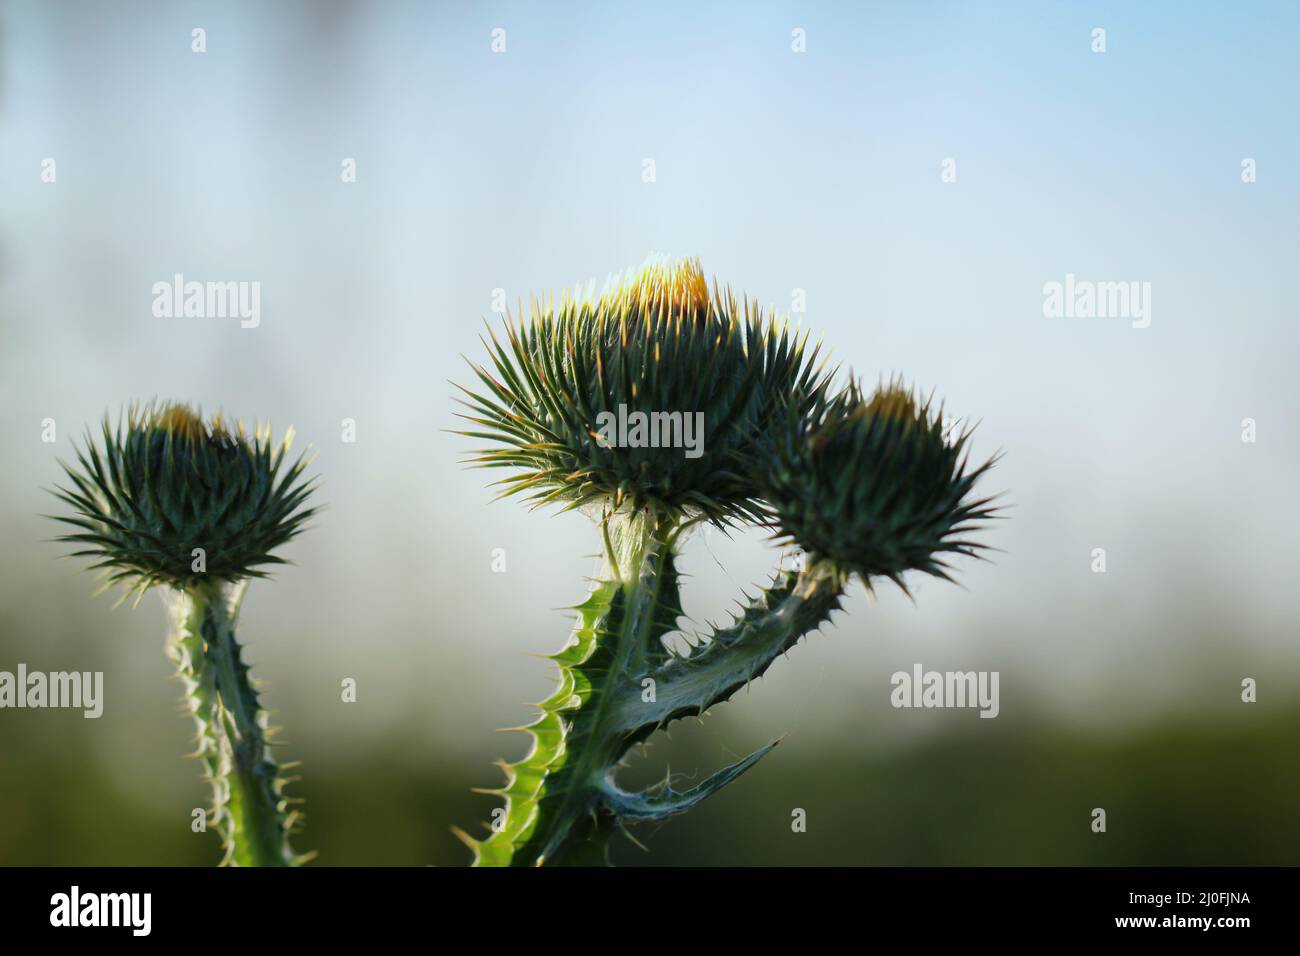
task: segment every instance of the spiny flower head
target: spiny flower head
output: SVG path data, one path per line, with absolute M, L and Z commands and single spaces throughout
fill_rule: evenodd
M 882 575 L 905 587 L 900 575 L 912 569 L 948 579 L 946 554 L 975 554 L 984 547 L 963 537 L 996 511 L 989 498 L 971 498 L 972 487 L 994 461 L 970 469 L 967 448 L 969 430 L 949 440 L 945 435 L 942 411 L 896 382 L 881 387 L 866 401 L 854 382 L 804 416 L 791 416 L 775 437 L 764 486 L 782 536 L 815 558 L 830 559 L 846 573 L 857 573 L 865 580 Z
M 608 285 L 599 296 L 575 294 L 533 302 L 528 321 L 507 322 L 503 341 L 490 332 L 490 368 L 470 363 L 486 390 L 466 393 L 469 412 L 460 416 L 478 427 L 460 433 L 494 443 L 469 460 L 477 465 L 519 469 L 499 483 L 507 494 L 526 492 L 536 503 L 557 502 L 575 508 L 595 502 L 678 515 L 697 514 L 720 523 L 759 515 L 758 491 L 745 464 L 748 449 L 769 426 L 777 412 L 821 392 L 826 381 L 816 358 L 820 347 L 806 348 L 807 340 L 764 318 L 756 303 L 709 288 L 698 259 L 675 262 L 654 259 Z
M 271 552 L 295 536 L 317 509 L 303 507 L 315 484 L 302 478 L 308 457 L 301 455 L 289 466 L 284 463 L 294 433 L 290 428 L 279 445 L 273 445 L 269 423 L 249 432 L 241 421 L 229 425 L 219 414 L 207 421 L 189 406 L 178 403 L 131 405 L 114 427 L 107 415 L 102 423 L 102 449 L 90 435 L 76 452 L 80 468 L 61 463 L 73 487 L 56 487 L 54 493 L 75 512 L 55 519 L 79 529 L 58 539 L 86 546 L 72 555 L 97 559 L 91 567 L 105 570 L 106 586 L 122 582 L 128 590 L 141 592 L 158 583 L 183 588 L 205 582 L 267 576 L 264 566 L 286 563 Z

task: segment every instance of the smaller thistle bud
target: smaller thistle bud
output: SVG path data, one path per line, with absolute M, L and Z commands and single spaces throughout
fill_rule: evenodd
M 972 499 L 972 486 L 995 463 L 993 459 L 971 470 L 966 446 L 969 430 L 950 440 L 945 439 L 942 414 L 899 384 L 891 382 L 866 401 L 855 383 L 805 414 L 793 415 L 775 437 L 764 488 L 783 539 L 797 544 L 813 558 L 828 559 L 846 573 L 856 573 L 869 582 L 874 575 L 887 577 L 905 588 L 900 575 L 912 569 L 950 580 L 943 557 L 949 554 L 977 555 L 985 546 L 963 537 L 996 512 L 989 498 Z
M 92 567 L 105 570 L 108 585 L 122 583 L 131 591 L 142 592 L 157 583 L 183 588 L 205 581 L 231 582 L 266 575 L 265 566 L 286 563 L 271 552 L 295 536 L 317 509 L 303 507 L 315 484 L 301 478 L 309 458 L 303 454 L 287 467 L 284 461 L 293 436 L 292 429 L 273 447 L 269 425 L 256 427 L 250 435 L 241 422 L 229 427 L 220 414 L 207 421 L 184 403 L 151 404 L 129 407 L 115 429 L 105 416 L 102 450 L 87 436 L 84 449 L 76 449 L 80 469 L 62 464 L 74 487 L 56 489 L 54 494 L 74 509 L 76 514 L 55 518 L 80 530 L 59 539 L 88 547 L 71 555 L 98 559 Z

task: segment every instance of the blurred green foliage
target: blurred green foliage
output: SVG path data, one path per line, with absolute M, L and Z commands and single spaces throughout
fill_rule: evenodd
M 765 766 L 693 813 L 635 834 L 652 852 L 618 840 L 614 857 L 621 865 L 818 864 L 981 865 L 1300 865 L 1300 767 L 1295 747 L 1300 710 L 1230 721 L 1159 723 L 1138 732 L 1082 733 L 1043 723 L 1032 732 L 977 736 L 974 730 L 936 736 L 908 749 L 865 757 L 847 749 L 821 750 L 806 736 L 777 749 Z M 62 747 L 14 732 L 49 716 L 9 711 L 0 715 L 0 863 L 46 865 L 211 865 L 220 856 L 215 834 L 192 834 L 186 809 L 168 811 L 165 799 L 151 806 L 122 790 L 70 718 Z M 449 824 L 488 819 L 494 799 L 469 792 L 484 782 L 481 756 L 460 754 L 453 764 L 394 740 L 363 753 L 335 753 L 323 739 L 298 749 L 309 770 L 295 789 L 308 800 L 306 842 L 321 853 L 316 865 L 462 865 L 469 855 L 449 833 Z M 701 742 L 683 739 L 653 745 L 634 773 L 651 777 L 669 753 L 673 768 L 712 769 L 717 758 Z M 193 766 L 166 752 L 147 757 L 180 765 L 177 785 L 189 787 Z M 1091 832 L 1091 809 L 1107 810 L 1107 833 Z M 794 834 L 790 824 L 794 807 L 807 811 L 807 831 Z M 193 781 L 195 806 L 203 799 L 202 787 Z

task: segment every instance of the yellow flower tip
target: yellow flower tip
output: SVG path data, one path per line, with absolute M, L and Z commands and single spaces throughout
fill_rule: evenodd
M 183 402 L 168 402 L 160 405 L 149 405 L 133 408 L 130 413 L 130 426 L 165 432 L 187 443 L 202 441 L 225 443 L 233 441 L 247 441 L 249 433 L 245 423 L 239 420 L 228 420 L 220 411 L 205 420 L 200 411 Z M 255 425 L 254 434 L 257 440 L 270 440 L 270 423 Z
M 621 306 L 613 311 L 623 312 L 625 308 L 634 308 L 642 314 L 670 318 L 707 314 L 711 301 L 708 284 L 698 257 L 673 261 L 661 256 L 652 255 L 636 271 L 630 271 L 615 284 L 611 283 L 601 297 L 603 304 Z
M 895 384 L 880 389 L 873 395 L 867 405 L 866 410 L 869 415 L 878 416 L 900 421 L 909 421 L 914 422 L 920 417 L 915 398 L 911 391 Z
M 209 433 L 209 427 L 198 413 L 187 405 L 182 403 L 170 403 L 158 409 L 153 415 L 150 423 L 152 427 L 164 430 L 179 438 L 192 442 L 198 441 L 207 437 Z M 216 416 L 212 424 L 212 431 L 218 431 L 222 429 L 220 416 Z

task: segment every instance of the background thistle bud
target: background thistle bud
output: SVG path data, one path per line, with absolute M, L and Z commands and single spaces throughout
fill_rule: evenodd
M 971 499 L 972 487 L 994 460 L 970 469 L 967 448 L 969 430 L 946 440 L 941 412 L 895 382 L 880 388 L 867 401 L 852 382 L 841 393 L 807 413 L 792 415 L 774 437 L 771 456 L 766 460 L 765 492 L 782 536 L 816 558 L 830 560 L 843 571 L 864 577 L 885 576 L 900 584 L 903 572 L 913 569 L 948 579 L 945 554 L 976 554 L 983 546 L 962 536 L 994 513 L 990 498 Z
M 700 513 L 717 522 L 756 514 L 756 490 L 743 465 L 745 449 L 767 428 L 772 413 L 796 395 L 814 394 L 823 386 L 815 348 L 806 351 L 806 336 L 794 336 L 764 319 L 756 304 L 710 288 L 697 259 L 672 263 L 653 258 L 594 298 L 569 296 L 534 304 L 529 320 L 507 324 L 504 343 L 491 335 L 491 369 L 472 364 L 487 392 L 466 392 L 470 413 L 461 416 L 479 428 L 461 433 L 495 443 L 470 460 L 479 465 L 517 467 L 520 472 L 501 481 L 505 494 L 527 492 L 538 502 L 560 501 L 574 507 L 601 500 L 670 515 Z M 601 423 L 634 421 L 639 414 L 647 425 L 637 434 L 635 424 L 611 442 Z
M 314 485 L 301 479 L 306 457 L 283 464 L 293 436 L 292 428 L 274 448 L 269 425 L 247 432 L 242 422 L 229 426 L 219 414 L 207 422 L 187 405 L 176 403 L 130 406 L 116 428 L 104 417 L 102 451 L 88 438 L 84 449 L 77 449 L 80 469 L 62 465 L 74 487 L 54 492 L 76 512 L 56 519 L 80 529 L 59 539 L 88 546 L 75 555 L 99 559 L 93 566 L 107 570 L 108 583 L 121 582 L 140 592 L 159 582 L 181 588 L 199 581 L 230 581 L 265 576 L 264 566 L 284 563 L 271 552 L 295 536 L 316 510 L 302 507 Z M 202 562 L 197 562 L 195 549 L 202 549 Z
M 81 470 L 62 465 L 74 488 L 54 491 L 76 513 L 56 519 L 80 529 L 59 539 L 87 546 L 75 555 L 95 558 L 107 576 L 106 587 L 117 581 L 138 595 L 159 583 L 170 624 L 166 648 L 185 690 L 186 707 L 197 728 L 194 756 L 202 762 L 214 802 L 207 815 L 223 842 L 223 864 L 246 866 L 293 866 L 308 858 L 295 852 L 289 840 L 302 818 L 284 792 L 285 781 L 271 753 L 269 722 L 236 635 L 239 612 L 249 578 L 267 576 L 264 565 L 285 563 L 271 552 L 295 536 L 316 510 L 303 506 L 314 485 L 301 479 L 305 458 L 283 467 L 293 430 L 273 449 L 268 425 L 249 434 L 241 423 L 229 428 L 219 415 L 208 421 L 184 404 L 130 406 L 115 430 L 104 418 L 102 451 L 90 440 L 77 453 Z

